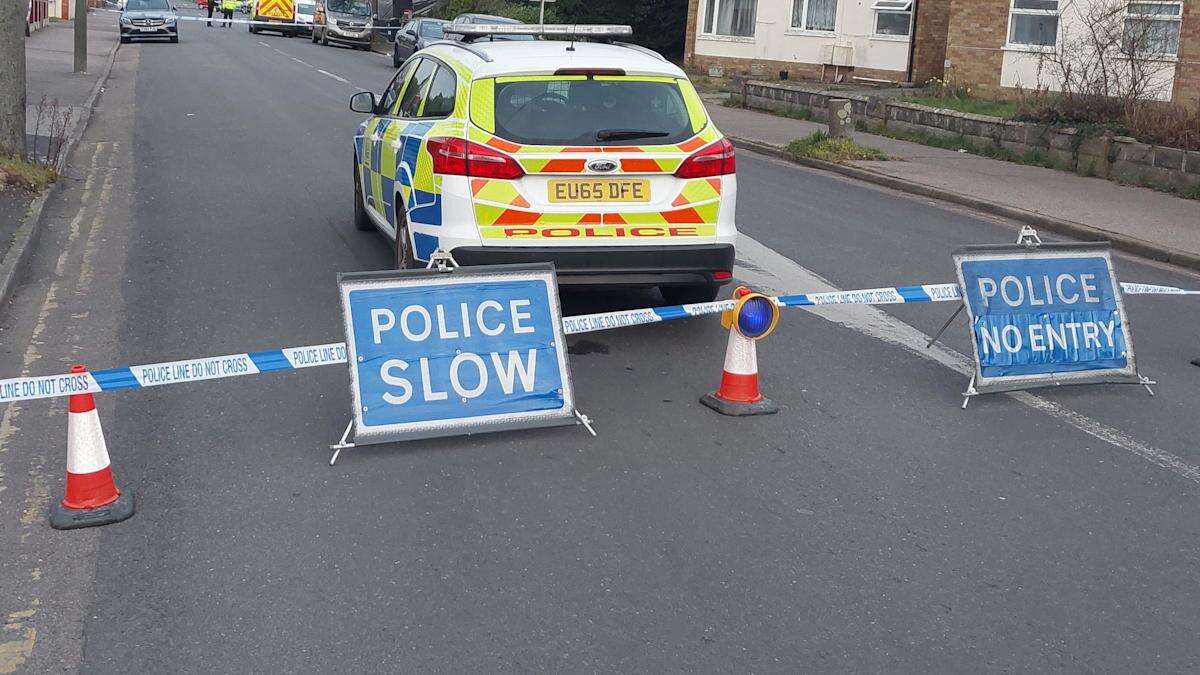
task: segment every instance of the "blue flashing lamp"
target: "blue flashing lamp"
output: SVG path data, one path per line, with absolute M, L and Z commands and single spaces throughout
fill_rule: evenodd
M 737 320 L 739 332 L 745 337 L 753 339 L 758 339 L 766 336 L 774 327 L 778 317 L 778 310 L 774 303 L 764 296 L 754 295 L 747 298 L 740 306 Z

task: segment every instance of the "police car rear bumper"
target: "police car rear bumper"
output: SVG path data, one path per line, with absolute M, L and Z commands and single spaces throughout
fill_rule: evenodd
M 621 287 L 677 285 L 722 285 L 731 281 L 724 273 L 732 272 L 734 263 L 734 247 L 728 244 L 639 247 L 498 247 L 467 246 L 454 248 L 450 253 L 460 265 L 508 264 L 538 262 L 554 262 L 560 285 L 573 286 L 602 286 Z

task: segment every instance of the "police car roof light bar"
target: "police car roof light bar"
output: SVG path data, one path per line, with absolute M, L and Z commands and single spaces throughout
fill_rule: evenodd
M 582 24 L 481 24 L 464 23 L 445 27 L 443 32 L 462 35 L 466 37 L 478 37 L 510 35 L 559 36 L 566 37 L 612 39 L 620 37 L 631 37 L 633 33 L 632 27 L 628 25 Z

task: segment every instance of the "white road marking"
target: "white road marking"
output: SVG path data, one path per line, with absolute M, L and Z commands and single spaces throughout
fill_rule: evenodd
M 258 41 L 258 45 L 259 44 L 262 46 L 270 48 L 272 46 L 262 41 Z
M 298 58 L 294 57 L 290 57 L 293 61 L 303 65 L 311 68 L 312 66 L 306 62 Z
M 801 308 L 822 318 L 891 344 L 899 346 L 969 377 L 974 367 L 970 358 L 938 343 L 927 349 L 928 335 L 873 306 L 850 305 L 840 306 Z M 737 245 L 738 257 L 735 277 L 758 289 L 777 294 L 794 292 L 801 288 L 806 292 L 819 292 L 839 290 L 827 280 L 748 236 L 741 233 Z M 1006 395 L 1023 404 L 1191 481 L 1200 485 L 1200 468 L 1171 453 L 1148 444 L 1118 429 L 1106 425 L 1059 404 L 1028 392 L 1011 392 Z
M 335 74 L 329 72 L 322 69 L 317 69 L 318 72 L 330 77 L 340 82 L 349 84 L 349 81 Z

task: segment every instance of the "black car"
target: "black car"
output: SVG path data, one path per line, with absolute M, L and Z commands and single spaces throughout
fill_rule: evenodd
M 128 43 L 133 39 L 156 38 L 168 38 L 170 42 L 176 43 L 179 39 L 177 9 L 167 0 L 127 0 L 119 20 L 121 43 Z
M 448 22 L 440 19 L 420 18 L 409 22 L 402 27 L 396 34 L 393 46 L 393 67 L 398 67 L 410 56 L 432 42 L 440 40 L 444 37 L 443 28 Z
M 491 24 L 495 25 L 506 24 L 523 24 L 524 22 L 511 18 L 486 14 L 464 13 L 455 17 L 450 24 L 444 27 L 446 33 L 453 39 L 463 41 L 463 36 L 453 33 L 453 27 L 457 24 Z M 523 41 L 537 39 L 531 35 L 497 35 L 484 38 L 470 38 L 465 41 Z

